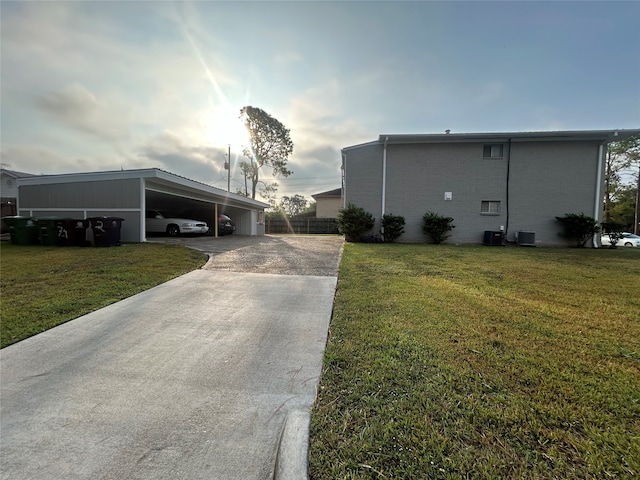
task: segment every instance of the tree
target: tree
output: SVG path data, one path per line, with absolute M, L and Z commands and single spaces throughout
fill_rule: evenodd
M 272 207 L 276 207 L 276 200 L 278 183 L 274 182 L 270 184 L 265 184 L 263 181 L 258 182 L 263 184 L 263 188 L 259 189 L 260 194 Z
M 241 167 L 245 177 L 251 180 L 251 198 L 255 199 L 257 186 L 260 181 L 259 173 L 261 168 L 265 166 L 271 167 L 273 176 L 277 177 L 282 176 L 287 177 L 294 172 L 287 169 L 288 157 L 293 153 L 293 144 L 290 138 L 290 131 L 279 121 L 261 109 L 246 105 L 240 112 L 240 118 L 243 122 L 249 136 L 250 145 L 243 148 L 243 154 L 251 161 L 242 163 Z M 274 193 L 278 184 L 263 184 Z
M 622 225 L 625 231 L 633 232 L 633 225 L 638 222 L 635 220 L 637 197 L 637 185 L 624 185 L 618 192 L 615 198 L 611 200 L 609 211 L 609 222 L 603 222 L 605 223 L 609 223 L 613 222 Z
M 308 202 L 303 195 L 296 194 L 290 197 L 289 196 L 285 196 L 280 200 L 279 205 L 289 217 L 300 215 L 307 207 Z
M 600 231 L 601 229 L 595 219 L 584 214 L 580 213 L 581 214 L 567 214 L 563 217 L 555 217 L 557 222 L 561 224 L 563 230 L 560 234 L 562 237 L 575 240 L 577 242 L 576 247 L 585 247 L 587 240 Z
M 317 211 L 317 203 L 314 201 L 310 201 L 307 206 L 301 213 L 302 214 L 313 214 L 314 217 Z
M 640 135 L 635 135 L 614 143 L 609 144 L 606 158 L 605 173 L 605 193 L 604 222 L 611 222 L 611 213 L 613 205 L 626 185 L 622 175 L 631 170 L 640 170 Z

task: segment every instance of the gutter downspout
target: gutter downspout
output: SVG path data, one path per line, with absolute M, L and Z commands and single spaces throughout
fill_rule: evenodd
M 342 208 L 346 208 L 346 155 L 344 151 L 344 150 L 341 151 L 342 155 L 342 164 L 341 168 L 342 172 Z
M 601 191 L 603 162 L 604 148 L 605 143 L 601 143 L 599 146 L 598 151 L 597 177 L 596 182 L 596 192 L 594 206 L 594 219 L 599 222 L 600 211 L 600 207 L 602 202 L 602 189 Z M 592 240 L 594 248 L 600 248 L 600 242 L 599 235 L 595 233 Z
M 384 228 L 382 225 L 382 218 L 385 214 L 386 192 L 386 174 L 387 152 L 387 143 L 389 139 L 388 136 L 385 139 L 383 151 L 382 179 L 381 209 L 381 219 L 380 217 L 381 226 L 380 231 L 384 238 Z
M 140 238 L 142 242 L 147 242 L 146 235 L 146 181 L 144 178 L 140 178 L 139 186 L 140 192 L 140 204 L 141 208 L 139 214 L 139 232 Z M 85 216 L 86 219 L 86 213 Z
M 510 178 L 511 156 L 512 142 L 512 138 L 508 138 L 507 159 L 506 185 L 506 220 L 505 224 L 504 239 L 506 243 L 509 231 L 510 213 L 509 202 L 510 204 Z

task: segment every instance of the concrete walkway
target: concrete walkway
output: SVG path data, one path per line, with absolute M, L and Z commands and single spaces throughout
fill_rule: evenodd
M 306 455 L 309 413 L 320 374 L 337 278 L 333 276 L 244 273 L 208 268 L 198 270 L 1 350 L 1 387 L 0 466 L 2 479 L 239 479 L 306 478 Z

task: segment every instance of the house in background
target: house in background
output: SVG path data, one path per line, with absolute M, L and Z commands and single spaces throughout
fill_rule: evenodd
M 561 230 L 554 217 L 572 213 L 583 213 L 601 222 L 603 202 L 605 157 L 608 143 L 640 133 L 636 128 L 629 130 L 440 134 L 400 134 L 380 135 L 376 141 L 344 148 L 342 154 L 344 181 L 344 203 L 362 207 L 377 219 L 373 232 L 380 232 L 380 219 L 386 213 L 405 216 L 405 233 L 397 240 L 401 242 L 426 242 L 427 238 L 422 231 L 422 216 L 429 211 L 453 218 L 455 227 L 448 242 L 462 244 L 487 243 L 487 233 L 492 244 L 496 240 L 531 245 L 567 246 L 572 244 L 559 236 Z
M 20 178 L 35 176 L 33 174 L 15 171 L 2 168 L 0 171 L 0 186 L 1 206 L 0 217 L 13 216 L 17 215 L 17 207 L 18 191 L 17 180 Z M 2 229 L 4 232 L 4 224 Z
M 336 218 L 340 209 L 343 208 L 342 197 L 342 188 L 332 190 L 312 195 L 312 197 L 316 202 L 316 218 Z

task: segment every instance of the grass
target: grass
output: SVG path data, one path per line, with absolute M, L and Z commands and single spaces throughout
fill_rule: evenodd
M 345 244 L 322 377 L 312 415 L 310 445 L 310 479 L 442 479 L 637 478 L 640 474 L 640 255 L 635 249 L 553 249 L 377 244 Z
M 4 347 L 95 310 L 140 292 L 200 267 L 207 261 L 206 255 L 180 246 L 155 244 L 125 244 L 119 247 L 103 248 L 19 246 L 2 242 L 0 249 L 0 289 L 2 297 L 0 307 L 0 347 Z

